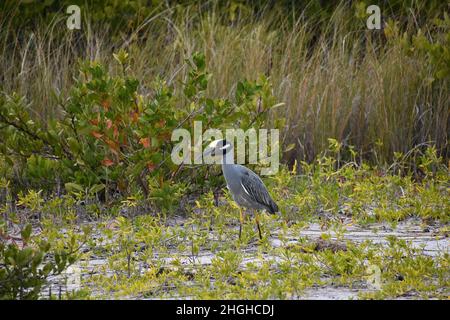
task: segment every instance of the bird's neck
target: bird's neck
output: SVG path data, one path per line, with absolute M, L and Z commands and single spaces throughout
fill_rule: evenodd
M 225 156 L 222 157 L 222 164 L 223 168 L 225 166 L 234 164 L 234 148 L 232 148 L 226 152 Z
M 222 158 L 222 171 L 227 184 L 229 186 L 232 181 L 233 181 L 230 176 L 231 175 L 233 171 L 234 159 L 234 153 L 233 149 L 230 149 Z

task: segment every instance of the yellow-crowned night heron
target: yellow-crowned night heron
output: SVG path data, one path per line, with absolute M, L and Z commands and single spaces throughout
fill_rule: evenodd
M 272 214 L 278 213 L 278 206 L 272 199 L 263 182 L 255 172 L 239 164 L 234 164 L 234 149 L 232 143 L 224 139 L 212 141 L 204 152 L 203 156 L 211 156 L 213 159 L 219 157 L 222 164 L 222 170 L 229 190 L 234 200 L 240 206 L 240 221 L 239 238 L 241 238 L 242 226 L 244 220 L 243 207 L 254 210 L 255 216 L 255 221 L 258 229 L 260 240 L 262 237 L 258 216 L 256 210 L 265 210 Z

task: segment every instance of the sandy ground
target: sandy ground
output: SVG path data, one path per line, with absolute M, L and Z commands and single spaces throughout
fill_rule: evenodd
M 347 223 L 343 235 L 344 239 L 340 239 L 341 242 L 347 240 L 357 243 L 368 240 L 378 244 L 384 244 L 388 243 L 387 237 L 391 236 L 410 241 L 414 247 L 423 248 L 423 254 L 432 256 L 449 251 L 450 239 L 436 232 L 438 227 L 429 227 L 423 228 L 418 221 L 410 220 L 398 224 L 394 230 L 388 223 L 371 224 L 367 227 L 355 226 Z M 44 290 L 43 296 L 47 296 L 50 288 L 52 293 L 57 295 L 64 292 L 80 289 L 79 273 L 84 280 L 97 271 L 99 266 L 107 263 L 106 257 L 99 257 L 89 261 L 82 266 L 79 262 L 67 270 L 66 274 L 51 278 L 50 281 L 51 285 Z M 316 286 L 306 289 L 301 296 L 291 298 L 295 299 L 358 299 L 358 293 L 377 289 L 369 284 L 363 283 L 353 288 L 334 286 Z M 318 224 L 312 223 L 297 234 L 293 234 L 288 237 L 288 245 L 298 243 L 298 239 L 313 241 L 319 241 L 323 232 Z M 194 261 L 189 252 L 181 256 L 182 264 L 188 266 L 193 265 L 197 268 L 210 264 L 214 254 L 206 250 L 201 250 Z M 257 243 L 250 245 L 244 249 L 244 258 L 242 264 L 252 261 L 257 250 Z M 269 239 L 272 246 L 277 247 L 284 245 L 278 238 L 278 230 L 272 230 Z M 183 218 L 178 217 L 173 219 L 172 223 L 177 224 L 183 222 Z M 337 235 L 330 231 L 331 240 L 337 240 Z M 171 258 L 165 258 L 169 265 Z M 264 258 L 271 259 L 277 258 L 268 256 Z M 94 290 L 92 294 L 94 298 L 96 294 Z M 415 297 L 401 297 L 406 299 Z M 178 297 L 188 299 L 191 297 Z

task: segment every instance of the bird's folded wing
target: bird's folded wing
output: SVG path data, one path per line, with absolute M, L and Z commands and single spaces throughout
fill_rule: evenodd
M 245 193 L 244 197 L 251 201 L 256 202 L 271 209 L 273 201 L 270 196 L 264 184 L 260 178 L 254 174 L 248 172 L 244 172 L 241 177 L 241 184 L 246 194 Z

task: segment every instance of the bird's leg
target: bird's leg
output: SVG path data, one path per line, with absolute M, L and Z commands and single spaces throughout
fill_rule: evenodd
M 255 220 L 258 230 L 260 240 L 262 240 L 262 234 L 259 222 L 259 217 L 257 211 L 255 211 Z
M 244 219 L 243 211 L 242 208 L 239 208 L 240 212 L 240 220 L 239 235 L 239 239 L 241 239 L 242 230 Z

